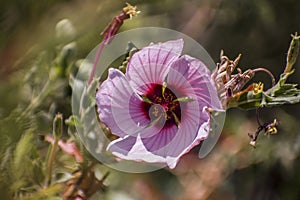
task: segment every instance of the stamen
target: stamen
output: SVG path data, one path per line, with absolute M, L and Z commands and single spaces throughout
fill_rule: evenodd
M 276 127 L 278 124 L 277 119 L 274 119 L 273 123 L 268 124 L 265 128 L 265 134 L 268 135 L 272 135 L 277 133 L 277 129 Z
M 195 99 L 188 97 L 182 97 L 178 98 L 172 101 L 175 102 L 190 102 L 195 101 Z
M 130 20 L 133 16 L 137 16 L 140 12 L 141 11 L 137 11 L 137 7 L 135 6 L 133 6 L 128 3 L 126 3 L 127 6 L 123 8 L 123 12 L 128 15 L 130 16 Z
M 165 90 L 167 86 L 167 84 L 164 80 L 162 87 L 162 96 L 165 97 L 164 94 L 165 94 Z
M 152 113 L 154 117 L 158 117 L 159 111 L 158 107 L 155 105 L 154 107 L 154 111 Z
M 253 83 L 253 90 L 254 94 L 258 94 L 263 92 L 264 84 L 261 82 L 257 83 Z

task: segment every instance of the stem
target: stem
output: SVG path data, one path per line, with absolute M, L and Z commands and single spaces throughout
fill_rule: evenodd
M 88 80 L 88 86 L 90 85 L 95 75 L 96 70 L 98 62 L 99 62 L 101 54 L 105 44 L 104 41 L 106 40 L 103 40 L 100 44 L 96 54 L 96 56 L 94 60 L 93 66 Z
M 259 126 L 262 126 L 259 119 L 259 115 L 260 109 L 262 107 L 258 107 L 257 109 L 256 107 L 256 116 L 257 122 Z
M 54 161 L 55 157 L 58 147 L 58 143 L 60 138 L 62 134 L 62 116 L 61 114 L 57 114 L 53 122 L 53 132 L 54 142 L 50 152 L 50 154 L 48 162 L 48 169 L 46 182 L 46 186 L 52 185 L 51 184 L 53 169 Z
M 272 73 L 268 70 L 264 68 L 257 68 L 251 71 L 255 72 L 262 71 L 266 73 L 271 77 L 272 83 L 272 88 L 275 84 L 275 79 Z
M 58 140 L 59 142 L 58 138 L 55 138 L 54 144 L 53 145 L 51 149 L 50 156 L 48 163 L 48 168 L 47 177 L 46 181 L 47 179 L 46 186 L 52 185 L 51 184 L 53 170 L 53 167 L 55 155 L 58 147 Z
M 100 58 L 100 56 L 105 44 L 109 44 L 115 35 L 116 35 L 123 23 L 123 21 L 129 18 L 132 18 L 132 16 L 136 16 L 136 15 L 141 12 L 136 10 L 136 6 L 131 6 L 130 4 L 126 3 L 126 7 L 123 8 L 121 13 L 117 16 L 112 19 L 112 20 L 104 30 L 101 34 L 102 35 L 104 35 L 104 37 L 98 49 L 94 62 L 93 67 L 88 80 L 88 87 L 92 81 L 95 74 L 96 68 L 97 65 Z

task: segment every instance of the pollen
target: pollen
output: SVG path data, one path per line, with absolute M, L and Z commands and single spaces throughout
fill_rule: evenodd
M 153 116 L 157 118 L 159 115 L 159 110 L 158 106 L 154 105 L 154 111 L 152 113 Z

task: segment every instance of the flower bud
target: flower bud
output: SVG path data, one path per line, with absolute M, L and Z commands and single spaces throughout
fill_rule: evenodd
M 290 44 L 289 51 L 288 49 L 287 62 L 286 67 L 284 73 L 287 73 L 291 71 L 293 66 L 295 63 L 297 59 L 299 52 L 299 46 L 300 40 L 299 42 L 300 36 L 297 35 L 297 31 L 295 34 L 296 35 L 290 35 L 292 36 L 292 40 Z

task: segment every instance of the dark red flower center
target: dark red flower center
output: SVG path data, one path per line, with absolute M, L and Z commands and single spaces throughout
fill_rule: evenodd
M 169 88 L 159 84 L 154 84 L 150 87 L 151 89 L 142 97 L 146 100 L 142 104 L 143 110 L 149 119 L 151 119 L 151 122 L 161 126 L 165 126 L 178 125 L 181 119 L 181 106 L 176 95 L 174 93 L 175 89 Z M 178 93 L 177 90 L 176 93 Z

